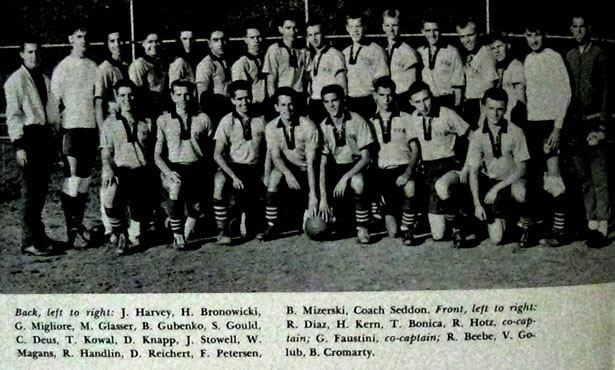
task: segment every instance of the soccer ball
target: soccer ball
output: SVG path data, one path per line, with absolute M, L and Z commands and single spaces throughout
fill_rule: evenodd
M 310 239 L 318 241 L 322 240 L 326 237 L 328 229 L 328 225 L 322 218 L 318 216 L 314 216 L 306 220 L 304 229 L 306 234 Z

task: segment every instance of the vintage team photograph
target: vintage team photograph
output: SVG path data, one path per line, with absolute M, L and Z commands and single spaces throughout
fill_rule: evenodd
M 3 1 L 0 43 L 0 250 L 1 258 L 0 293 L 157 293 L 389 291 L 516 288 L 595 284 L 615 281 L 615 225 L 613 217 L 615 132 L 614 68 L 615 32 L 603 4 L 595 0 L 567 7 L 552 0 L 506 2 L 488 0 L 457 2 L 449 0 L 355 2 L 347 0 L 234 0 L 216 5 L 194 1 L 92 0 Z

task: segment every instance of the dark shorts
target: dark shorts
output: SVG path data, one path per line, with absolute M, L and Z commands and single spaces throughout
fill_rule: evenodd
M 234 189 L 232 185 L 232 180 L 225 172 L 220 169 L 218 171 L 222 173 L 226 178 L 225 191 L 226 195 L 238 195 L 242 194 L 258 198 L 262 193 L 263 189 L 263 185 L 261 180 L 263 175 L 263 165 L 259 163 L 251 165 L 247 164 L 240 164 L 228 162 L 228 165 L 239 179 L 242 181 L 244 188 L 241 190 Z
M 197 218 L 203 215 L 204 211 L 202 206 L 202 202 L 205 197 L 204 190 L 209 189 L 207 186 L 207 181 L 213 181 L 212 176 L 208 176 L 208 172 L 203 164 L 199 162 L 194 164 L 185 164 L 169 163 L 169 168 L 173 171 L 178 173 L 181 179 L 181 185 L 179 193 L 178 200 L 185 202 L 188 216 Z
M 123 209 L 127 206 L 129 207 L 130 217 L 136 221 L 141 222 L 149 220 L 153 206 L 152 197 L 153 190 L 152 184 L 155 179 L 155 175 L 154 169 L 148 166 L 134 169 L 120 167 L 115 169 L 115 175 L 118 180 L 118 188 L 113 203 L 113 208 Z
M 378 198 L 382 197 L 384 200 L 384 210 L 385 214 L 392 214 L 393 210 L 397 210 L 400 208 L 402 201 L 405 197 L 403 188 L 396 185 L 397 178 L 403 174 L 407 168 L 406 164 L 397 167 L 385 169 L 377 168 L 374 171 L 372 181 L 374 185 L 374 189 L 377 193 Z
M 328 199 L 332 199 L 335 187 L 342 177 L 352 169 L 356 163 L 340 164 L 335 163 L 334 159 L 330 159 L 327 163 L 326 174 L 326 184 Z M 350 194 L 349 191 L 352 192 L 352 190 L 347 188 L 346 190 L 346 194 Z M 348 183 L 348 187 L 350 187 L 350 180 Z
M 432 214 L 445 214 L 443 202 L 438 196 L 435 189 L 435 184 L 442 176 L 451 171 L 460 169 L 458 162 L 453 158 L 447 158 L 443 159 L 430 161 L 423 161 L 422 165 L 425 189 L 428 193 L 429 204 L 428 205 L 428 212 Z
M 96 160 L 99 137 L 97 128 L 76 128 L 65 130 L 63 137 L 62 148 L 64 157 L 73 157 L 77 160 L 76 173 L 70 174 L 70 168 L 67 162 L 65 168 L 65 176 L 69 176 L 74 175 L 83 178 L 89 177 L 92 173 Z
M 485 204 L 484 199 L 487 193 L 500 181 L 498 180 L 492 179 L 481 173 L 479 176 L 479 197 L 487 215 L 487 222 L 491 223 L 498 218 L 504 218 L 510 213 L 511 193 L 511 185 L 499 191 L 497 196 L 493 204 Z

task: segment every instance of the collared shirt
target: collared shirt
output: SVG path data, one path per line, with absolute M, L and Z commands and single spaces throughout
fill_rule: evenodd
M 115 112 L 115 101 L 113 87 L 117 82 L 125 78 L 128 65 L 123 62 L 105 60 L 98 66 L 96 74 L 96 81 L 94 91 L 95 98 L 100 98 L 103 102 L 104 117 L 106 117 L 110 114 Z
M 248 53 L 246 53 L 238 59 L 231 67 L 231 73 L 232 81 L 243 80 L 248 81 L 252 87 L 252 98 L 254 103 L 262 103 L 266 97 L 266 77 L 262 71 L 263 63 L 262 59 L 260 57 L 254 56 Z
M 499 77 L 496 70 L 496 61 L 491 52 L 488 46 L 481 46 L 475 54 L 471 54 L 467 56 L 464 68 L 465 72 L 465 95 L 466 99 L 481 99 L 488 88 L 492 87 L 494 82 L 498 80 Z
M 364 97 L 372 94 L 374 81 L 381 77 L 390 75 L 386 54 L 383 48 L 373 42 L 368 45 L 359 45 L 356 49 L 354 43 L 344 49 L 343 53 L 346 61 L 348 84 L 348 97 Z
M 420 46 L 417 50 L 422 59 L 423 66 L 422 73 L 422 80 L 429 85 L 433 95 L 438 96 L 453 94 L 453 88 L 459 88 L 465 85 L 465 77 L 463 71 L 463 64 L 458 51 L 454 46 L 450 45 L 439 46 L 433 54 L 428 46 Z
M 530 157 L 524 133 L 518 126 L 503 120 L 500 125 L 495 127 L 495 133 L 485 121 L 483 128 L 477 130 L 470 135 L 470 139 L 467 160 L 471 168 L 478 168 L 487 176 L 492 179 L 499 180 L 503 180 L 511 174 L 520 163 L 529 159 Z
M 386 50 L 388 58 L 391 78 L 396 84 L 396 94 L 401 94 L 407 91 L 412 83 L 416 81 L 418 62 L 418 57 L 416 51 L 406 43 L 401 41 L 396 41 L 393 45 L 388 45 Z
M 169 66 L 168 76 L 169 82 L 169 88 L 173 82 L 179 80 L 185 80 L 195 84 L 195 74 L 193 68 L 187 60 L 180 56 L 178 56 Z
M 269 148 L 278 148 L 282 156 L 290 162 L 304 170 L 307 168 L 307 159 L 306 155 L 309 151 L 315 153 L 318 147 L 319 141 L 319 131 L 315 124 L 307 117 L 300 116 L 294 123 L 287 127 L 283 122 L 281 118 L 277 118 L 269 122 L 266 127 L 265 132 L 266 141 Z
M 4 86 L 6 101 L 6 116 L 9 139 L 14 143 L 22 138 L 24 126 L 31 125 L 45 125 L 50 118 L 53 102 L 50 95 L 50 82 L 48 76 L 42 75 L 46 89 L 45 93 L 48 95 L 46 105 L 42 100 L 37 87 L 29 71 L 25 66 L 22 66 L 9 77 Z
M 597 113 L 606 113 L 607 109 L 607 81 L 606 60 L 604 52 L 597 46 L 591 43 L 582 51 L 577 47 L 570 50 L 566 55 L 566 59 L 570 72 L 573 96 L 572 110 L 575 115 L 587 115 Z
M 160 60 L 153 61 L 149 58 L 143 57 L 139 57 L 130 65 L 128 74 L 131 81 L 138 87 L 143 87 L 149 91 L 161 94 L 165 91 L 165 77 Z
M 548 48 L 546 48 L 537 53 L 533 52 L 527 55 L 524 63 L 526 86 L 528 121 L 558 120 L 560 129 L 571 100 L 571 92 L 570 83 L 567 70 L 563 60 L 560 54 Z
M 148 165 L 147 145 L 150 138 L 153 134 L 151 121 L 148 119 L 138 119 L 131 126 L 128 121 L 118 113 L 108 116 L 103 123 L 100 147 L 104 149 L 109 149 L 114 163 L 117 167 L 135 168 Z
M 296 92 L 303 93 L 305 90 L 304 81 L 310 61 L 309 51 L 305 48 L 289 48 L 281 41 L 280 41 L 269 46 L 265 55 L 263 73 L 270 75 L 276 78 L 277 82 L 277 87 L 284 87 L 288 86 L 293 88 Z
M 311 98 L 314 100 L 322 100 L 321 91 L 324 86 L 335 84 L 342 86 L 346 94 L 347 90 L 346 69 L 344 56 L 341 52 L 329 45 L 316 52 L 308 68 L 311 81 Z
M 518 59 L 512 59 L 506 65 L 499 68 L 497 70 L 499 76 L 499 80 L 497 86 L 504 89 L 508 96 L 508 103 L 506 112 L 504 117 L 509 120 L 512 109 L 514 108 L 519 100 L 517 90 L 517 86 L 522 85 L 525 92 L 525 77 L 523 65 Z
M 383 119 L 379 110 L 370 120 L 370 122 L 379 146 L 378 155 L 378 166 L 383 169 L 392 168 L 408 164 L 410 159 L 410 150 L 409 141 L 412 139 L 411 134 L 411 115 L 402 111 L 395 111 L 390 113 L 389 122 Z
M 206 91 L 213 91 L 213 94 L 219 95 L 228 96 L 227 88 L 230 81 L 230 72 L 228 62 L 209 53 L 197 66 L 196 71 L 196 84 L 202 83 L 206 85 Z
M 410 137 L 418 140 L 421 150 L 421 157 L 423 161 L 429 161 L 454 157 L 455 153 L 454 149 L 457 136 L 463 136 L 469 130 L 469 125 L 453 110 L 443 106 L 433 105 L 431 114 L 424 116 L 415 111 L 411 114 L 411 130 Z
M 354 162 L 361 157 L 361 151 L 374 142 L 374 140 L 368 124 L 360 115 L 354 112 L 346 111 L 343 116 L 343 124 L 338 128 L 329 116 L 320 125 L 323 136 L 323 144 L 322 153 L 325 155 L 331 155 L 336 164 L 348 164 Z
M 265 123 L 263 117 L 250 117 L 243 121 L 241 117 L 233 111 L 222 118 L 213 138 L 217 141 L 225 143 L 228 155 L 227 157 L 232 163 L 253 165 L 260 162 L 261 150 L 265 133 Z
M 157 134 L 156 149 L 166 149 L 168 153 L 168 160 L 173 163 L 188 164 L 196 162 L 203 159 L 204 146 L 209 145 L 213 132 L 212 123 L 208 116 L 204 113 L 190 116 L 189 122 L 184 122 L 175 111 L 170 112 L 166 112 L 159 117 L 157 121 L 158 130 Z
M 96 80 L 97 66 L 93 61 L 87 58 L 79 58 L 69 55 L 60 62 L 53 72 L 51 83 L 51 92 L 55 97 L 56 103 L 64 105 L 64 110 L 62 114 L 62 126 L 67 129 L 78 128 L 96 128 L 95 112 L 94 105 L 94 92 Z

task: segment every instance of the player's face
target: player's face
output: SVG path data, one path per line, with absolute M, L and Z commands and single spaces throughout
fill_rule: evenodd
M 213 53 L 218 56 L 222 56 L 225 52 L 226 40 L 224 32 L 220 31 L 213 31 L 209 40 L 209 47 L 212 52 Z
M 246 115 L 248 114 L 249 106 L 252 102 L 252 98 L 249 92 L 245 90 L 237 90 L 231 100 L 235 108 L 238 113 Z
M 495 40 L 495 41 L 491 43 L 490 48 L 493 54 L 496 61 L 501 62 L 505 60 L 507 55 L 508 47 L 503 41 L 499 40 Z
M 336 93 L 329 93 L 323 96 L 323 104 L 326 110 L 331 117 L 338 117 L 340 114 L 341 103 L 341 99 L 338 97 Z
M 191 93 L 187 87 L 175 86 L 173 89 L 171 96 L 173 101 L 177 108 L 182 109 L 186 109 L 186 108 L 192 97 Z
M 504 115 L 506 109 L 506 105 L 504 101 L 495 100 L 488 98 L 485 104 L 486 116 L 489 124 L 497 124 L 501 120 Z
M 384 17 L 383 20 L 383 25 L 382 27 L 385 34 L 388 39 L 396 39 L 399 34 L 399 20 L 398 18 L 390 17 Z
M 525 37 L 528 44 L 528 45 L 532 51 L 540 51 L 542 47 L 543 43 L 543 36 L 542 32 L 528 31 L 527 29 L 525 32 Z
M 584 19 L 579 17 L 576 17 L 572 19 L 572 24 L 570 28 L 570 29 L 572 33 L 573 37 L 577 43 L 582 44 L 586 41 L 587 33 L 587 28 L 585 24 L 585 20 Z
M 375 93 L 375 100 L 379 110 L 387 112 L 391 111 L 394 97 L 394 93 L 392 89 L 385 87 L 379 87 Z
M 278 100 L 275 106 L 276 111 L 279 113 L 281 118 L 286 121 L 290 120 L 294 117 L 295 109 L 294 103 L 292 97 L 282 95 L 278 97 Z
M 439 40 L 440 35 L 439 26 L 437 23 L 433 22 L 425 22 L 423 25 L 422 32 L 428 42 L 429 45 L 436 45 Z
M 161 45 L 157 34 L 150 34 L 149 33 L 142 43 L 144 50 L 145 54 L 151 57 L 157 57 L 159 53 L 160 45 Z
M 20 56 L 23 60 L 23 63 L 27 68 L 32 69 L 37 68 L 40 64 L 40 54 L 39 45 L 35 43 L 24 43 L 24 50 L 20 52 Z
M 128 112 L 132 110 L 134 103 L 135 97 L 131 87 L 125 86 L 121 86 L 116 92 L 116 101 L 120 107 L 123 112 Z
M 307 36 L 307 40 L 310 45 L 316 49 L 318 49 L 321 47 L 323 40 L 323 36 L 321 30 L 321 26 L 319 25 L 308 26 L 306 36 Z
M 284 41 L 292 43 L 296 38 L 296 36 L 298 32 L 296 21 L 292 20 L 285 20 L 282 25 L 283 26 L 278 27 L 278 29 Z
M 108 49 L 113 56 L 119 56 L 120 54 L 120 50 L 121 42 L 120 33 L 118 32 L 114 32 L 109 34 L 108 33 L 107 45 Z
M 457 31 L 459 35 L 460 40 L 465 49 L 469 51 L 473 51 L 476 47 L 477 41 L 476 25 L 470 22 L 466 27 L 462 28 L 457 27 Z
M 71 44 L 73 52 L 79 55 L 83 55 L 86 51 L 88 45 L 87 32 L 83 30 L 76 30 L 73 34 L 69 36 L 69 43 Z
M 365 29 L 362 23 L 362 19 L 361 18 L 358 18 L 354 19 L 348 19 L 347 22 L 346 29 L 351 38 L 354 42 L 358 42 L 362 40 L 364 36 L 364 33 Z
M 423 90 L 419 92 L 412 95 L 410 99 L 411 104 L 414 106 L 418 113 L 422 115 L 426 115 L 430 113 L 432 108 L 432 97 L 429 91 Z
M 247 46 L 249 52 L 255 55 L 259 54 L 261 45 L 263 39 L 259 30 L 254 28 L 251 28 L 246 30 L 246 36 L 244 40 Z
M 182 46 L 186 53 L 190 53 L 191 51 L 192 46 L 194 42 L 193 33 L 192 31 L 182 31 L 179 38 L 181 42 Z

